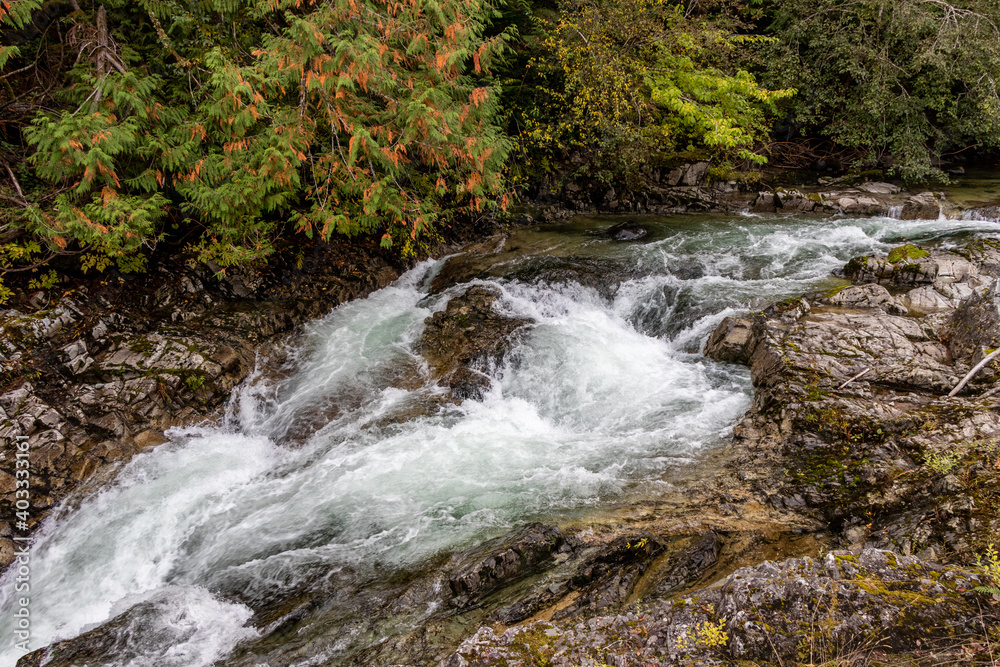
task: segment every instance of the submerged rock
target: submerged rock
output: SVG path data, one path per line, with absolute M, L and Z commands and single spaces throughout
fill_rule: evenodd
M 634 221 L 627 221 L 615 225 L 604 232 L 604 235 L 613 240 L 618 241 L 633 241 L 640 240 L 648 236 L 649 231 Z
M 453 557 L 453 573 L 449 579 L 449 585 L 457 606 L 463 606 L 471 600 L 480 598 L 501 587 L 509 585 L 535 571 L 538 565 L 552 557 L 564 542 L 563 534 L 557 527 L 540 524 L 533 524 L 511 534 L 488 542 Z

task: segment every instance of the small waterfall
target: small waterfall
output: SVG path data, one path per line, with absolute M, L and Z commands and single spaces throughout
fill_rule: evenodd
M 885 217 L 895 220 L 900 220 L 902 215 L 903 207 L 902 205 L 892 205 L 887 207 L 887 210 L 885 214 Z
M 966 221 L 991 222 L 995 223 L 1000 222 L 1000 206 L 991 206 L 982 208 L 962 210 L 961 220 Z

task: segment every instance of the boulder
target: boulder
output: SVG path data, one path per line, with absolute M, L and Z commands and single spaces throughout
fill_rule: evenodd
M 626 221 L 615 225 L 604 232 L 604 235 L 613 240 L 618 241 L 633 241 L 640 240 L 648 236 L 649 232 L 646 228 L 633 221 Z
M 726 317 L 717 327 L 707 342 L 704 351 L 705 356 L 718 361 L 733 363 L 747 364 L 749 360 L 749 347 L 753 326 L 752 320 L 744 318 Z
M 813 211 L 817 206 L 819 198 L 814 195 L 815 199 L 809 197 L 796 190 L 785 190 L 779 189 L 776 193 L 782 213 L 800 213 Z
M 847 308 L 866 309 L 878 309 L 896 315 L 906 315 L 906 309 L 899 304 L 884 286 L 873 283 L 863 285 L 851 286 L 840 290 L 823 300 L 828 304 Z
M 704 182 L 710 169 L 710 162 L 698 162 L 691 165 L 687 168 L 681 181 L 681 184 L 689 186 L 699 186 Z
M 882 182 L 867 182 L 857 186 L 858 189 L 870 194 L 883 195 L 893 195 L 901 192 L 901 188 L 893 184 Z
M 924 219 L 935 220 L 939 218 L 941 210 L 939 202 L 934 192 L 925 192 L 909 197 L 904 204 L 901 213 L 901 219 L 906 220 L 911 220 Z
M 928 313 L 951 310 L 955 308 L 959 303 L 955 300 L 947 297 L 939 292 L 933 286 L 924 286 L 909 291 L 902 298 L 902 302 L 907 308 L 924 314 Z
M 538 523 L 530 525 L 505 536 L 492 540 L 454 556 L 450 568 L 449 586 L 458 606 L 463 606 L 471 600 L 478 599 L 531 573 L 541 563 L 552 557 L 563 543 L 564 539 L 561 531 L 556 527 Z

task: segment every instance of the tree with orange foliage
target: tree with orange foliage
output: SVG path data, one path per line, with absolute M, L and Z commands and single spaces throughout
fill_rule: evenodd
M 485 37 L 495 9 L 485 0 L 330 0 L 212 0 L 188 2 L 106 0 L 103 4 L 84 4 L 64 18 L 63 46 L 75 52 L 78 64 L 69 71 L 63 110 L 39 112 L 23 134 L 34 151 L 29 163 L 55 196 L 20 198 L 14 229 L 58 252 L 67 248 L 85 251 L 84 267 L 142 268 L 144 250 L 162 238 L 169 224 L 198 233 L 191 245 L 199 259 L 223 267 L 266 259 L 280 234 L 377 234 L 383 245 L 409 252 L 415 241 L 448 216 L 485 211 L 502 197 L 500 171 L 509 146 L 496 127 L 497 101 L 488 67 L 504 44 L 504 35 Z M 0 21 L 21 28 L 31 7 L 4 1 Z M 16 50 L 0 51 L 9 71 L 22 63 Z

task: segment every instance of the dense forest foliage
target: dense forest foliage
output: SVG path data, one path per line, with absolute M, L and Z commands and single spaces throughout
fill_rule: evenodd
M 264 262 L 281 240 L 336 234 L 372 236 L 405 254 L 449 220 L 492 215 L 544 175 L 640 188 L 648 175 L 691 159 L 711 159 L 717 170 L 751 170 L 795 156 L 836 154 L 847 168 L 878 168 L 907 181 L 942 179 L 941 162 L 959 154 L 983 154 L 1000 146 L 1000 4 L 991 0 L 118 0 L 0 0 L 0 271 L 27 273 L 44 286 L 46 262 L 70 256 L 81 270 L 139 271 L 158 244 L 166 240 L 218 268 Z M 0 301 L 10 294 L 0 283 Z

